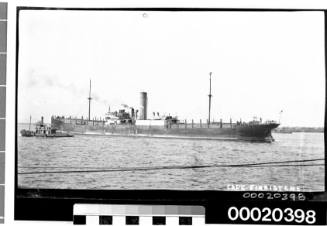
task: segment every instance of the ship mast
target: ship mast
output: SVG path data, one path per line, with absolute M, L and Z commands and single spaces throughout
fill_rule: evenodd
M 88 120 L 91 120 L 90 116 L 91 106 L 91 98 L 92 100 L 91 95 L 91 81 L 90 79 L 90 83 L 89 96 L 88 98 L 89 102 L 89 107 L 88 116 Z
M 211 100 L 212 96 L 211 91 L 211 78 L 212 72 L 209 73 L 210 77 L 210 88 L 208 98 L 209 96 L 209 112 L 208 119 L 208 123 L 210 126 L 211 111 Z
M 30 116 L 29 126 L 29 130 L 30 130 L 31 124 L 31 114 Z

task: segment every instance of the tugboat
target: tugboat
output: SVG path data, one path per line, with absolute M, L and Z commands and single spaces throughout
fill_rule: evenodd
M 69 133 L 63 132 L 58 132 L 56 128 L 50 126 L 50 127 L 45 124 L 44 123 L 43 117 L 41 117 L 41 121 L 37 123 L 35 130 L 36 131 L 29 130 L 31 129 L 27 130 L 24 129 L 20 131 L 21 135 L 25 137 L 54 137 L 52 138 L 59 137 L 73 137 L 73 135 Z

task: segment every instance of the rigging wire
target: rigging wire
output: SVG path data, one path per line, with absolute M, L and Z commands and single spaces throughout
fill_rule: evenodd
M 322 166 L 326 165 L 321 163 L 301 164 L 288 164 L 291 163 L 300 163 L 320 161 L 325 160 L 322 158 L 318 159 L 310 159 L 298 160 L 280 161 L 276 161 L 256 163 L 232 164 L 223 164 L 201 165 L 192 165 L 188 166 L 182 165 L 168 166 L 146 167 L 132 167 L 118 168 L 96 167 L 49 167 L 45 166 L 29 167 L 20 167 L 18 168 L 33 169 L 52 169 L 56 168 L 67 169 L 75 169 L 75 170 L 39 171 L 22 172 L 18 172 L 18 174 L 40 174 L 63 173 L 88 173 L 111 172 L 137 171 L 163 170 L 178 169 L 189 169 L 210 168 L 237 167 L 293 167 Z M 77 170 L 78 169 L 89 169 L 87 170 Z

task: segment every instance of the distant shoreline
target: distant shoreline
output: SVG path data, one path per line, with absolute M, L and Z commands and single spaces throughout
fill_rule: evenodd
M 280 133 L 291 133 L 298 132 L 315 133 L 324 133 L 324 128 L 322 127 L 281 127 L 274 129 L 273 132 Z

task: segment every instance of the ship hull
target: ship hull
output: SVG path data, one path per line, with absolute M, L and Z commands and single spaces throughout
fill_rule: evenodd
M 171 125 L 167 126 L 151 125 L 144 126 L 128 124 L 109 125 L 105 125 L 105 123 L 96 123 L 95 125 L 93 121 L 77 124 L 66 122 L 60 119 L 52 119 L 52 126 L 60 130 L 77 134 L 101 135 L 116 136 L 143 137 L 163 138 L 184 139 L 199 139 L 222 140 L 232 140 L 256 142 L 270 142 L 274 141 L 270 131 L 280 125 L 275 123 L 252 125 L 241 125 L 237 126 L 233 125 L 222 127 L 218 125 L 212 125 L 208 126 L 207 124 L 199 125 L 190 124 Z
M 275 123 L 271 123 L 267 124 L 261 124 L 251 125 L 241 126 L 237 127 L 237 134 L 240 138 L 241 139 L 252 141 L 260 141 L 273 142 L 274 140 L 273 135 L 272 137 L 271 131 L 279 126 L 279 124 Z
M 69 137 L 73 137 L 73 135 L 71 134 L 62 133 L 50 134 L 42 134 L 34 132 L 29 130 L 23 130 L 25 129 L 21 130 L 21 136 L 26 137 L 41 137 L 54 138 Z

